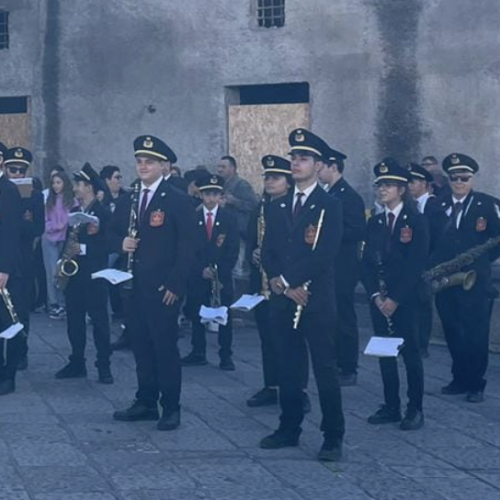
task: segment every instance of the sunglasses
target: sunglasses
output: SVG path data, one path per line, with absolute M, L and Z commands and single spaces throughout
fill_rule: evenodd
M 460 182 L 467 183 L 471 180 L 472 176 L 454 176 L 449 178 L 450 182 L 454 183 L 456 182 Z
M 27 172 L 27 168 L 25 167 L 8 167 L 9 172 L 13 174 L 15 174 L 19 173 L 24 174 Z

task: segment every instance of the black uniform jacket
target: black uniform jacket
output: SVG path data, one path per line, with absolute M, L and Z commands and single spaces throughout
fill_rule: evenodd
M 365 209 L 363 200 L 360 196 L 343 177 L 338 182 L 331 187 L 328 193 L 334 196 L 342 202 L 343 212 L 343 235 L 340 249 L 337 258 L 337 273 L 356 273 L 358 265 L 357 261 L 358 253 L 358 245 L 365 239 L 366 233 L 366 228 Z
M 210 288 L 210 280 L 206 280 L 202 276 L 203 269 L 212 265 L 216 264 L 218 269 L 218 279 L 223 286 L 222 290 L 225 295 L 232 296 L 232 271 L 238 259 L 240 242 L 237 222 L 233 215 L 220 206 L 217 210 L 217 214 L 214 221 L 211 240 L 208 239 L 204 215 L 203 205 L 196 212 L 196 222 L 197 250 L 190 278 L 189 295 L 193 297 L 205 298 L 206 293 Z
M 4 173 L 0 178 L 0 272 L 12 275 L 19 276 L 21 267 L 20 254 L 21 220 L 21 198 L 17 187 L 5 177 Z
M 153 295 L 164 288 L 178 295 L 183 295 L 186 291 L 188 277 L 193 264 L 196 247 L 196 230 L 195 213 L 188 196 L 180 192 L 176 188 L 169 186 L 167 182 L 162 180 L 148 206 L 142 221 L 138 221 L 137 227 L 138 231 L 137 236 L 140 241 L 134 257 L 134 267 L 133 271 L 135 283 L 143 290 L 149 290 Z M 128 193 L 119 199 L 112 219 L 111 238 L 111 248 L 113 252 L 123 253 L 122 246 L 123 240 L 128 234 L 129 222 L 133 193 Z
M 45 213 L 44 198 L 42 192 L 38 190 L 33 190 L 30 198 L 21 198 L 22 223 L 21 232 L 21 250 L 23 266 L 22 269 L 24 275 L 29 276 L 34 275 L 34 240 L 42 235 L 45 231 Z
M 362 273 L 362 280 L 369 297 L 379 292 L 379 273 L 382 272 L 387 288 L 387 295 L 399 304 L 411 303 L 417 300 L 419 288 L 422 282 L 421 278 L 428 258 L 429 234 L 427 221 L 423 215 L 404 205 L 394 225 L 393 234 L 389 235 L 385 212 L 374 216 L 368 222 L 367 240 L 363 258 Z M 378 264 L 381 259 L 382 265 Z
M 267 213 L 266 224 L 266 231 L 263 244 L 262 255 L 263 266 L 269 279 L 283 275 L 291 288 L 296 288 L 310 280 L 310 297 L 306 310 L 311 311 L 323 310 L 326 312 L 334 310 L 335 298 L 334 263 L 342 238 L 342 203 L 325 192 L 321 187 L 317 186 L 307 199 L 294 223 L 292 215 L 293 189 L 289 194 L 270 203 Z M 283 295 L 274 296 L 272 298 L 276 307 L 286 308 L 295 303 Z M 315 251 L 313 245 L 318 227 L 321 210 L 326 211 Z
M 260 293 L 262 290 L 262 283 L 261 266 L 256 266 L 252 260 L 253 251 L 258 248 L 258 221 L 261 214 L 262 207 L 264 204 L 264 220 L 266 220 L 268 208 L 270 201 L 262 200 L 250 216 L 247 232 L 245 252 L 246 252 L 246 258 L 249 264 L 250 270 L 250 293 Z
M 424 209 L 424 214 L 428 221 L 429 232 L 430 236 L 430 245 L 429 243 L 430 253 L 434 252 L 435 245 L 440 235 L 441 227 L 442 223 L 441 223 L 444 211 L 441 203 L 437 197 L 433 194 L 429 196 Z
M 440 218 L 439 237 L 436 242 L 430 261 L 430 267 L 452 259 L 459 254 L 468 250 L 475 246 L 483 244 L 489 239 L 500 235 L 500 226 L 499 211 L 494 202 L 493 198 L 483 193 L 471 191 L 465 200 L 458 230 L 452 220 L 451 211 L 453 203 L 451 195 L 441 200 L 442 213 Z M 464 270 L 474 269 L 477 273 L 476 289 L 489 289 L 491 280 L 491 262 L 497 259 L 500 255 L 500 244 L 497 247 L 477 258 L 472 265 L 464 268 Z
M 85 253 L 74 257 L 79 266 L 79 270 L 75 278 L 88 278 L 90 274 L 99 271 L 108 267 L 108 257 L 109 253 L 108 238 L 110 215 L 109 210 L 100 202 L 96 198 L 87 208 L 85 212 L 99 219 L 99 224 L 95 225 L 90 223 L 78 225 L 77 232 L 78 243 L 86 245 Z M 81 211 L 81 207 L 73 207 L 70 212 L 72 213 Z M 67 240 L 72 228 L 68 226 L 67 236 Z

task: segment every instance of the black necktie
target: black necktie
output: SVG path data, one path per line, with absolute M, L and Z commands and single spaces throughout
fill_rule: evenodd
M 296 195 L 296 202 L 293 211 L 293 219 L 294 223 L 297 219 L 300 213 L 303 206 L 302 203 L 302 198 L 305 194 L 302 192 L 298 192 Z
M 463 203 L 461 202 L 456 202 L 453 206 L 452 212 L 452 216 L 455 228 L 459 228 L 457 223 L 459 216 L 463 209 Z

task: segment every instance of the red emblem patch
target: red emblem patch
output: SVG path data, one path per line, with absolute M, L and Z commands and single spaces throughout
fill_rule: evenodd
M 89 224 L 91 223 L 87 224 L 87 234 L 90 235 L 94 235 L 98 233 L 99 231 L 99 226 L 94 224 Z
M 161 210 L 157 210 L 153 212 L 152 213 L 150 217 L 150 226 L 153 227 L 159 227 L 163 225 L 165 217 L 165 213 Z
M 226 236 L 225 234 L 219 234 L 216 240 L 216 246 L 220 248 L 223 244 L 225 240 Z
M 402 227 L 400 231 L 400 242 L 403 243 L 408 243 L 412 241 L 412 228 L 408 227 Z
M 478 232 L 482 232 L 486 230 L 487 226 L 487 219 L 486 219 L 483 217 L 479 217 L 476 221 L 476 231 Z
M 309 245 L 313 245 L 316 237 L 316 235 L 318 227 L 311 224 L 310 225 L 306 227 L 304 235 L 305 242 Z

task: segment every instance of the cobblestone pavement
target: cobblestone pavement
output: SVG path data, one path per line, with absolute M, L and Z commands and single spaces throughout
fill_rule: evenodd
M 438 390 L 449 379 L 449 358 L 445 348 L 432 345 L 430 358 L 426 362 L 426 427 L 420 432 L 403 433 L 394 426 L 374 427 L 366 424 L 366 418 L 381 402 L 381 386 L 377 363 L 371 359 L 362 359 L 358 386 L 343 390 L 347 424 L 344 461 L 339 464 L 324 465 L 314 459 L 322 440 L 319 428 L 320 417 L 315 386 L 311 383 L 313 410 L 306 420 L 300 448 L 275 451 L 260 450 L 257 446 L 259 440 L 277 426 L 277 408 L 249 409 L 244 402 L 261 384 L 259 349 L 256 331 L 251 328 L 236 328 L 235 345 L 237 372 L 227 373 L 218 370 L 214 335 L 210 335 L 209 366 L 184 369 L 182 426 L 175 432 L 157 432 L 154 422 L 128 424 L 112 422 L 112 411 L 129 403 L 135 391 L 134 363 L 130 352 L 116 354 L 113 359 L 115 386 L 97 385 L 93 359 L 93 350 L 89 348 L 89 380 L 56 381 L 53 374 L 64 364 L 68 349 L 64 323 L 52 322 L 39 314 L 33 320 L 29 371 L 20 374 L 17 393 L 0 399 L 0 500 L 203 500 L 299 500 L 393 500 L 489 500 L 500 499 L 500 355 L 491 355 L 486 403 L 476 405 L 465 403 L 462 397 L 443 397 Z M 183 354 L 188 351 L 187 335 L 180 341 Z

